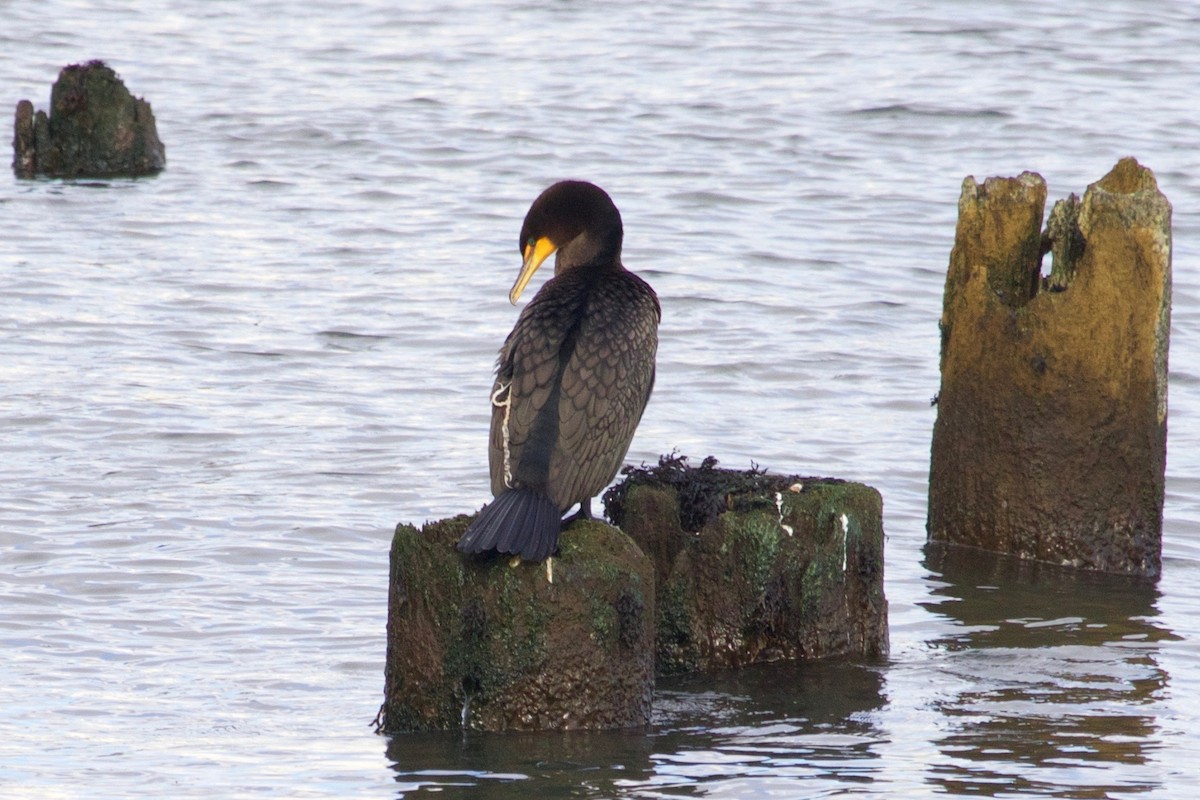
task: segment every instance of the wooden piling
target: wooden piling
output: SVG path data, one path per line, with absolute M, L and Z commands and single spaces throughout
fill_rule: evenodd
M 453 546 L 472 518 L 462 515 L 418 528 L 399 524 L 392 542 L 384 703 L 380 728 L 387 733 L 455 729 L 491 730 L 602 729 L 648 725 L 653 691 L 654 582 L 651 561 L 620 530 L 596 521 L 578 522 L 562 533 L 559 554 L 541 564 L 501 557 L 479 558 L 463 556 Z
M 164 169 L 166 162 L 165 149 L 157 133 L 155 120 L 149 102 L 132 96 L 116 73 L 100 60 L 63 67 L 51 91 L 50 113 L 35 111 L 30 100 L 18 102 L 14 124 L 14 156 L 12 165 L 17 178 L 52 177 L 64 178 L 133 177 L 154 174 Z
M 883 589 L 882 497 L 871 487 L 847 481 L 720 469 L 710 459 L 694 468 L 681 459 L 665 457 L 656 468 L 635 470 L 604 497 L 609 514 L 655 562 L 657 597 L 656 669 L 660 675 L 729 669 L 767 661 L 847 657 L 876 658 L 888 652 L 887 605 Z
M 1167 419 L 1167 370 L 1171 289 L 1171 207 L 1150 170 L 1127 157 L 1083 194 L 1057 203 L 1045 235 L 1041 229 L 1047 186 L 1038 174 L 963 182 L 956 236 L 946 282 L 941 327 L 941 387 L 932 447 L 928 531 L 929 541 L 972 546 L 1090 570 L 1155 577 L 1160 571 Z M 1042 252 L 1052 252 L 1053 268 L 1043 277 Z

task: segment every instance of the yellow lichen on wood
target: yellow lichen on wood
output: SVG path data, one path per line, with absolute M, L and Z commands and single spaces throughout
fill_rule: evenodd
M 1159 568 L 1166 419 L 1166 375 L 1170 298 L 1170 206 L 1148 169 L 1127 158 L 1086 191 L 1077 209 L 1062 208 L 1066 220 L 1077 218 L 1078 230 L 1052 231 L 1073 241 L 1048 242 L 1040 231 L 1046 196 L 1045 182 L 1032 172 L 1013 179 L 989 178 L 982 186 L 967 178 L 959 205 L 959 222 L 946 285 L 942 323 L 942 385 L 932 453 L 929 522 L 929 539 L 977 546 L 1092 569 L 1156 576 Z M 1052 248 L 1058 258 L 1071 257 L 1074 263 L 1056 264 L 1051 277 L 1042 278 L 1041 253 Z

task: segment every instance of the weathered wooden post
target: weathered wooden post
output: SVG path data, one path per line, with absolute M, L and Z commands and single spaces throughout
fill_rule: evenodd
M 1167 374 L 1171 289 L 1171 207 L 1149 170 L 1127 157 L 1083 194 L 1055 204 L 1046 235 L 1040 232 L 1047 187 L 1039 174 L 963 182 L 955 244 L 950 258 L 941 323 L 941 387 L 932 444 L 928 540 L 974 546 L 1079 568 L 1152 577 L 1159 575 L 1166 443 Z M 1053 269 L 1042 276 L 1041 255 L 1053 250 Z

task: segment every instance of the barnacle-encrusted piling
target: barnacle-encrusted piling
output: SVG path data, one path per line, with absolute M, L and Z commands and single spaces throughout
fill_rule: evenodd
M 1052 212 L 1046 234 L 1041 229 L 1047 190 L 1039 174 L 963 182 L 956 237 L 946 281 L 941 329 L 941 387 L 932 447 L 928 533 L 929 541 L 969 545 L 1084 569 L 1153 577 L 1159 575 L 1166 444 L 1167 374 L 1171 289 L 1171 207 L 1150 170 L 1127 157 L 1078 198 L 1061 201 Z M 1043 277 L 1042 255 L 1052 251 L 1053 268 Z

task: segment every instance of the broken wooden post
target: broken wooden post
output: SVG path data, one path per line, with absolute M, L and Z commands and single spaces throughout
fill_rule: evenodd
M 967 545 L 1085 569 L 1145 576 L 1159 575 L 1165 460 L 1171 284 L 1171 207 L 1149 170 L 1127 157 L 1084 193 L 1055 205 L 1046 236 L 1040 232 L 1047 187 L 1039 174 L 963 182 L 957 230 L 946 282 L 941 323 L 941 387 L 932 443 L 928 541 Z M 1053 251 L 1053 269 L 1042 276 L 1041 254 Z
M 49 116 L 43 111 L 35 112 L 31 101 L 21 100 L 17 106 L 14 128 L 14 157 L 12 166 L 18 179 L 38 176 L 74 178 L 85 177 L 141 176 L 160 172 L 166 165 L 165 149 L 157 134 L 155 121 L 149 102 L 131 95 L 115 72 L 100 60 L 69 66 L 62 69 L 52 89 Z
M 627 478 L 604 495 L 608 514 L 654 560 L 657 583 L 657 672 L 661 674 L 727 669 L 764 661 L 816 659 L 833 656 L 879 657 L 888 651 L 887 606 L 883 590 L 882 499 L 872 487 L 844 481 L 718 469 L 711 457 L 694 469 L 681 457 L 663 457 L 656 468 L 626 470 Z
M 385 691 L 380 727 L 385 733 L 464 728 L 483 730 L 597 729 L 648 725 L 653 691 L 654 582 L 652 564 L 625 534 L 597 521 L 577 522 L 562 533 L 559 555 L 543 563 L 511 562 L 508 557 L 481 559 L 463 556 L 453 548 L 472 518 L 462 515 L 418 528 L 402 524 L 396 528 L 391 551 Z

